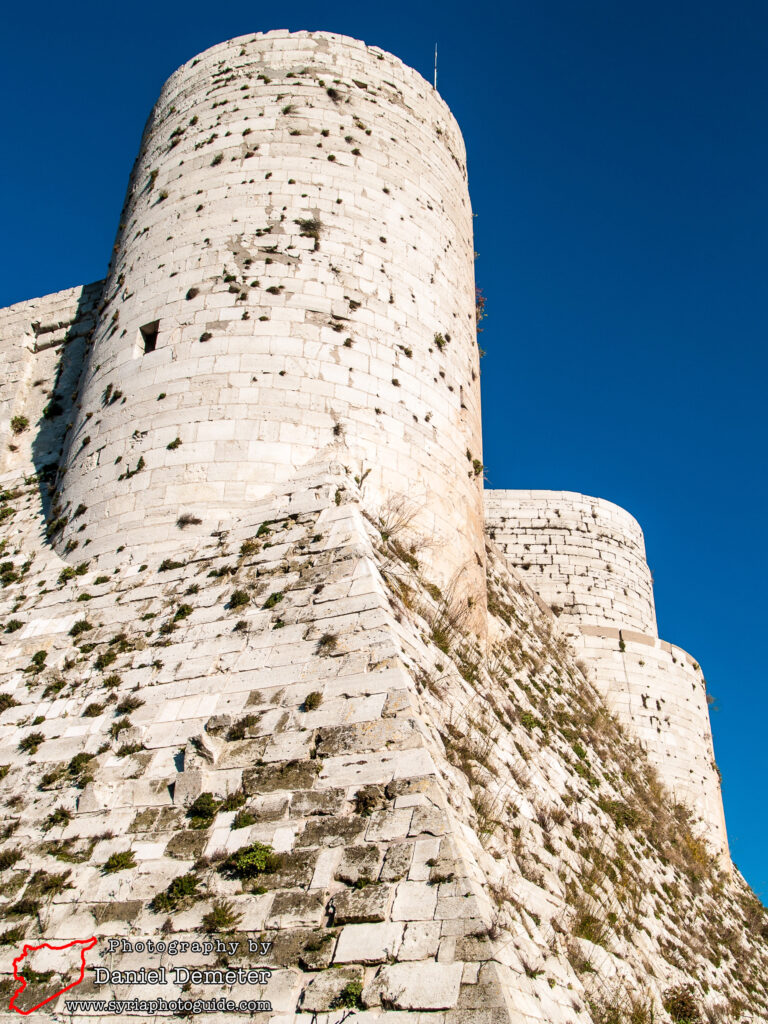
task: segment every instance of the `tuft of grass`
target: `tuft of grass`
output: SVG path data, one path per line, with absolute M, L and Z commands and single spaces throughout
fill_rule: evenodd
M 362 1000 L 363 984 L 359 981 L 349 981 L 342 990 L 331 1002 L 329 1008 L 334 1009 L 346 1008 L 353 1009 L 364 1009 L 364 1004 Z
M 37 732 L 32 732 L 23 737 L 19 742 L 17 748 L 21 753 L 34 754 L 38 750 L 40 745 L 44 742 L 45 738 L 44 734 Z
M 191 525 L 199 525 L 203 522 L 201 518 L 191 513 L 184 513 L 177 518 L 176 525 L 179 529 L 183 529 Z
M 694 996 L 694 991 L 692 985 L 685 985 L 665 991 L 663 999 L 663 1006 L 675 1024 L 700 1024 L 701 1016 L 699 1008 Z
M 115 709 L 116 715 L 127 715 L 136 710 L 144 704 L 144 701 L 132 694 L 122 699 Z
M 186 815 L 190 820 L 190 827 L 194 829 L 206 829 L 211 825 L 221 805 L 221 801 L 217 800 L 210 792 L 205 792 L 200 794 L 187 810 Z
M 71 819 L 71 814 L 66 808 L 58 807 L 45 818 L 41 827 L 43 831 L 48 831 L 55 827 L 62 827 L 67 825 Z
M 4 871 L 11 867 L 22 858 L 22 852 L 18 849 L 7 849 L 0 851 L 0 871 Z
M 195 901 L 202 897 L 197 888 L 200 880 L 191 872 L 184 875 L 179 876 L 172 881 L 164 892 L 156 895 L 150 903 L 150 909 L 155 913 L 178 909 L 181 904 Z
M 321 635 L 317 642 L 317 652 L 322 655 L 329 655 L 337 649 L 338 643 L 336 635 L 330 632 L 326 632 Z
M 222 802 L 219 809 L 223 812 L 228 812 L 236 810 L 244 805 L 246 801 L 245 794 L 240 790 L 227 795 Z
M 232 823 L 232 829 L 234 830 L 250 826 L 256 823 L 258 819 L 249 809 L 241 809 L 236 815 Z
M 307 219 L 297 219 L 293 222 L 299 226 L 301 236 L 312 238 L 317 242 L 319 241 L 322 225 L 319 219 L 315 218 L 309 218 Z
M 172 570 L 183 567 L 184 563 L 167 558 L 161 562 L 158 568 L 160 572 Z
M 232 741 L 237 741 L 245 739 L 246 729 L 258 723 L 259 717 L 254 714 L 248 714 L 239 720 L 231 726 L 226 735 L 226 739 Z
M 307 695 L 304 701 L 304 711 L 312 711 L 319 707 L 322 703 L 323 699 L 323 695 L 317 691 L 313 691 Z
M 136 863 L 134 855 L 131 850 L 126 850 L 113 853 L 107 860 L 102 867 L 102 874 L 109 874 L 118 872 L 136 867 Z
M 202 917 L 201 930 L 208 932 L 231 932 L 238 926 L 243 915 L 236 911 L 235 905 L 231 901 L 223 900 L 215 900 L 211 910 Z
M 94 662 L 94 666 L 97 670 L 102 671 L 117 660 L 117 655 L 115 651 L 111 650 L 108 650 L 98 655 Z

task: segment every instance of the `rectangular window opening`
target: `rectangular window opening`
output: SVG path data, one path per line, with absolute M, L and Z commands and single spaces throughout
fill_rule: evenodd
M 147 354 L 156 350 L 159 325 L 159 320 L 140 327 L 140 347 L 143 354 Z

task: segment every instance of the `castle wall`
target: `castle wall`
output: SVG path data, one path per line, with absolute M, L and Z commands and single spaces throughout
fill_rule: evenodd
M 589 669 L 589 675 L 612 711 L 647 751 L 662 780 L 678 800 L 686 802 L 701 821 L 701 827 L 717 850 L 728 851 L 718 770 L 715 765 L 704 678 L 699 667 L 687 653 L 658 638 L 651 578 L 641 528 L 631 515 L 610 502 L 570 492 L 505 490 L 486 492 L 486 528 L 510 564 L 559 616 L 559 621 Z
M 656 636 L 656 623 L 651 574 L 646 562 L 643 535 L 637 521 L 627 512 L 611 502 L 571 492 L 531 490 L 493 490 L 485 493 L 486 527 L 509 563 L 546 602 L 560 610 L 563 623 L 623 626 Z
M 123 545 L 140 561 L 150 551 L 174 549 L 268 494 L 297 467 L 318 458 L 336 457 L 365 483 L 366 497 L 375 507 L 406 493 L 422 532 L 434 537 L 431 560 L 440 583 L 467 565 L 478 595 L 483 588 L 480 397 L 475 322 L 472 223 L 461 134 L 448 108 L 428 83 L 392 56 L 354 40 L 328 34 L 275 32 L 224 42 L 184 65 L 167 82 L 149 120 L 129 188 L 94 341 L 83 376 L 79 411 L 66 447 L 61 495 L 68 523 L 56 541 L 62 553 L 75 541 L 91 555 Z M 182 532 L 175 522 L 185 512 L 203 523 Z M 144 353 L 148 325 L 157 325 L 156 349 Z
M 0 473 L 34 462 L 36 470 L 58 458 L 62 435 L 82 364 L 84 342 L 94 323 L 95 307 L 101 292 L 102 282 L 65 290 L 0 309 Z M 11 421 L 18 417 L 28 421 L 28 426 L 18 432 L 12 430 Z M 68 358 L 61 358 L 66 346 Z

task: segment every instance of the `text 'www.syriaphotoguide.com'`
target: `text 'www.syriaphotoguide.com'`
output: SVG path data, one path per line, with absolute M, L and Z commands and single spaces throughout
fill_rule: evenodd
M 232 1012 L 242 1013 L 271 1012 L 272 1008 L 271 1002 L 267 1000 L 235 1000 L 224 998 L 187 1000 L 183 999 L 165 999 L 159 997 L 151 999 L 142 999 L 136 998 L 121 1000 L 117 999 L 105 1000 L 94 999 L 88 1000 L 65 1000 L 66 1013 L 108 1013 L 112 1014 L 131 1013 L 177 1013 Z

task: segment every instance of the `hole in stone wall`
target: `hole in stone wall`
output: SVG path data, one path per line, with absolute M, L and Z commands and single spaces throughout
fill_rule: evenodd
M 159 326 L 159 321 L 152 322 L 139 328 L 139 350 L 140 354 L 145 354 L 156 351 Z

